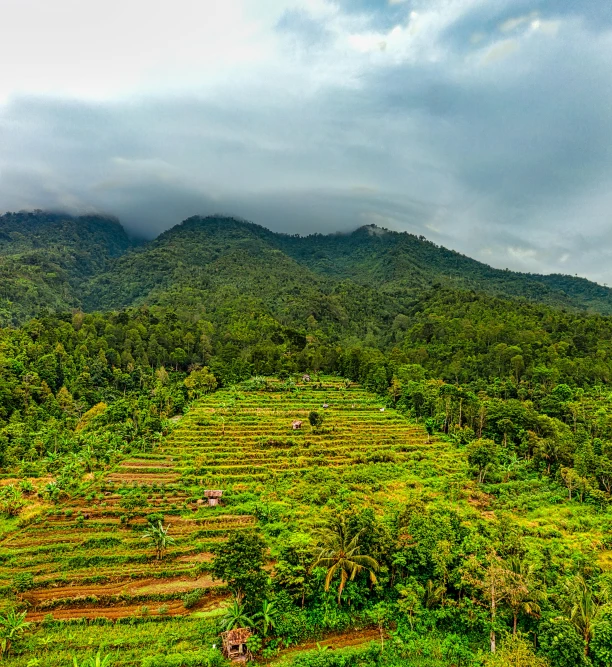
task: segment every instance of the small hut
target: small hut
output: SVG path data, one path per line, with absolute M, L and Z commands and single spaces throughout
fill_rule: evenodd
M 223 654 L 229 659 L 236 662 L 246 662 L 252 658 L 251 652 L 248 649 L 246 642 L 253 632 L 248 628 L 236 628 L 225 632 L 221 635 L 223 643 Z
M 219 498 L 221 498 L 223 491 L 221 490 L 205 490 L 204 495 L 208 500 L 208 506 L 217 506 Z
M 293 430 L 296 430 L 301 429 L 302 425 L 302 421 L 300 420 L 296 420 L 292 422 L 292 426 Z
M 305 382 L 310 382 L 311 378 L 309 374 L 304 374 L 302 378 L 302 381 Z

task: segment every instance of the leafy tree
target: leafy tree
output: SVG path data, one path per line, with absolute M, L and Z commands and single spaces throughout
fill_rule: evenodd
M 192 371 L 184 381 L 184 383 L 188 390 L 189 396 L 198 398 L 199 397 L 215 390 L 217 386 L 217 380 L 207 367 L 206 367 Z
M 431 438 L 433 435 L 435 431 L 436 423 L 434 419 L 430 418 L 429 418 L 427 419 L 426 419 L 424 424 L 428 437 L 427 442 L 429 443 L 431 442 Z
M 361 554 L 360 540 L 363 530 L 351 536 L 347 530 L 346 523 L 341 519 L 332 522 L 320 535 L 321 549 L 319 554 L 311 568 L 322 567 L 327 569 L 327 574 L 325 580 L 325 590 L 328 591 L 335 574 L 340 573 L 340 581 L 338 591 L 338 605 L 340 605 L 342 593 L 347 582 L 355 579 L 356 575 L 363 571 L 367 571 L 371 582 L 376 583 L 375 571 L 379 570 L 379 565 L 375 559 L 368 555 Z
M 477 471 L 477 479 L 479 484 L 483 483 L 487 473 L 498 461 L 498 448 L 495 442 L 489 439 L 481 439 L 473 440 L 467 447 L 468 461 Z
M 309 422 L 312 428 L 320 428 L 324 422 L 325 417 L 322 413 L 315 411 L 310 411 L 308 417 Z
M 256 609 L 258 601 L 264 598 L 268 577 L 263 567 L 265 563 L 266 544 L 260 535 L 254 532 L 233 532 L 226 542 L 217 547 L 211 570 L 214 578 L 225 581 L 232 593 L 240 600 L 246 599 L 247 610 Z
M 557 617 L 549 620 L 541 624 L 538 637 L 538 641 L 541 653 L 547 658 L 553 667 L 586 667 L 589 663 L 585 657 L 585 643 L 573 624 L 563 617 Z
M 80 666 L 76 656 L 73 656 L 73 667 L 110 667 L 113 658 L 112 654 L 107 654 L 102 656 L 101 650 L 98 650 L 96 654 L 83 659 L 80 664 Z

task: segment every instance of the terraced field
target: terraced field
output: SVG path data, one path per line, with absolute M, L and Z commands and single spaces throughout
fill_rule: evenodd
M 434 493 L 448 493 L 448 484 L 441 488 L 441 481 L 461 469 L 464 463 L 449 454 L 448 443 L 428 443 L 422 430 L 364 390 L 329 378 L 320 383 L 311 383 L 286 390 L 279 383 L 264 391 L 222 390 L 199 401 L 153 452 L 124 460 L 92 481 L 81 497 L 71 499 L 0 542 L 0 585 L 6 592 L 19 590 L 19 597 L 27 606 L 29 620 L 139 617 L 184 616 L 198 610 L 214 610 L 228 597 L 220 583 L 209 576 L 211 550 L 232 531 L 244 530 L 263 516 L 272 537 L 291 525 L 313 524 L 323 505 L 349 501 L 381 507 L 402 503 L 410 492 L 425 488 Z M 151 546 L 141 538 L 147 514 L 162 513 L 175 540 L 162 561 L 156 561 Z M 203 593 L 198 605 L 187 610 L 182 602 L 185 594 L 198 589 Z M 205 498 L 206 489 L 220 489 L 224 492 L 219 506 L 209 507 Z M 307 421 L 311 409 L 325 414 L 323 426 L 314 430 Z M 139 495 L 137 508 L 124 500 L 132 494 Z M 294 419 L 303 421 L 302 429 L 292 429 Z

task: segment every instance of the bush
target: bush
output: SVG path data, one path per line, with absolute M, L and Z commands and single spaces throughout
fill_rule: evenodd
M 324 421 L 324 415 L 320 413 L 312 410 L 309 414 L 308 419 L 310 424 L 313 428 L 317 428 L 321 427 Z
M 586 667 L 586 661 L 584 655 L 584 642 L 574 627 L 567 619 L 557 618 L 544 623 L 540 627 L 539 641 L 541 652 L 554 667 Z
M 202 589 L 199 588 L 185 594 L 182 598 L 183 604 L 186 610 L 195 607 L 200 601 L 202 599 L 203 593 Z
M 25 572 L 14 575 L 13 580 L 12 587 L 16 592 L 21 593 L 31 589 L 34 587 L 34 581 L 32 573 L 28 572 Z

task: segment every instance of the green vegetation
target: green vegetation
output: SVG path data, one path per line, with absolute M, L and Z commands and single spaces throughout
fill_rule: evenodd
M 579 313 L 605 297 L 596 290 L 579 292 L 532 292 L 522 277 L 521 300 L 456 289 L 459 271 L 473 271 L 461 284 L 476 288 L 484 268 L 419 240 L 362 230 L 346 237 L 283 237 L 246 223 L 193 219 L 149 244 L 129 251 L 122 241 L 88 269 L 75 301 L 49 302 L 50 311 L 0 332 L 0 638 L 4 662 L 15 667 L 82 665 L 162 667 L 224 665 L 220 632 L 248 626 L 247 649 L 260 664 L 315 666 L 495 666 L 604 667 L 612 663 L 612 321 L 605 315 Z M 39 213 L 30 220 L 34 230 L 1 242 L 24 253 L 65 218 L 42 220 Z M 414 281 L 396 255 L 385 261 L 392 242 L 414 253 Z M 14 311 L 8 299 L 6 322 L 21 322 L 37 302 L 24 299 Z M 436 271 L 447 273 L 438 287 L 427 286 Z M 501 279 L 488 291 L 514 292 Z M 442 268 L 452 258 L 457 272 Z M 98 305 L 109 312 L 83 312 Z

